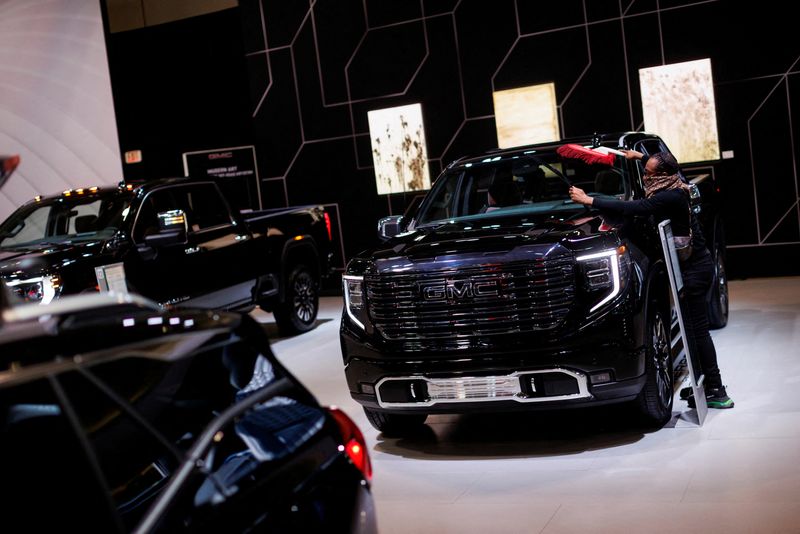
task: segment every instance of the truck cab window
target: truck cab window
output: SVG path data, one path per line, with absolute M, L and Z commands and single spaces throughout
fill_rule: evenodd
M 216 187 L 212 184 L 199 184 L 183 188 L 186 195 L 185 203 L 188 209 L 184 211 L 193 215 L 189 218 L 190 230 L 195 231 L 222 225 L 230 224 L 231 220 L 228 208 Z

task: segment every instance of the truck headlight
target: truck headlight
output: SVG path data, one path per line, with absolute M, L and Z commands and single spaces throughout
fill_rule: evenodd
M 6 284 L 13 293 L 26 302 L 37 302 L 41 304 L 48 304 L 61 292 L 61 281 L 59 275 L 46 275 L 48 276 L 37 277 L 21 280 L 16 280 L 8 281 Z
M 576 259 L 582 266 L 586 290 L 602 292 L 603 297 L 590 308 L 590 313 L 595 311 L 619 295 L 624 287 L 629 267 L 629 260 L 625 245 L 616 248 L 595 253 L 579 256 Z
M 366 329 L 365 324 L 367 321 L 367 315 L 364 282 L 363 276 L 343 275 L 343 289 L 346 312 L 351 321 L 363 330 Z

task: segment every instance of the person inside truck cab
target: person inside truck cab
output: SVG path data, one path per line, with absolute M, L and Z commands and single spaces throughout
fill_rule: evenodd
M 706 402 L 709 408 L 732 408 L 734 403 L 727 393 L 721 377 L 714 345 L 710 335 L 706 297 L 714 278 L 714 266 L 696 217 L 690 209 L 688 186 L 681 178 L 679 165 L 673 155 L 667 152 L 658 152 L 648 156 L 634 150 L 628 150 L 624 152 L 626 160 L 637 159 L 644 163 L 644 176 L 645 198 L 637 200 L 623 200 L 607 197 L 591 197 L 578 187 L 570 187 L 569 194 L 574 202 L 603 210 L 627 215 L 654 216 L 658 222 L 669 219 L 678 249 L 684 290 L 681 303 L 688 342 L 692 354 L 696 355 L 705 377 Z M 692 388 L 683 388 L 680 397 L 693 405 Z M 686 242 L 685 253 L 681 253 L 680 241 Z
M 487 212 L 495 210 L 502 207 L 518 205 L 523 202 L 519 188 L 515 182 L 511 181 L 494 181 L 489 187 L 487 194 Z
M 528 203 L 534 203 L 543 200 L 546 189 L 546 176 L 544 170 L 540 167 L 536 167 L 530 172 L 523 174 L 524 181 L 523 184 L 523 202 Z

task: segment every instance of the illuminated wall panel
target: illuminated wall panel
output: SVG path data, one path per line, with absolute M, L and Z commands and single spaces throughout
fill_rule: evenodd
M 645 131 L 660 134 L 680 163 L 684 163 L 719 159 L 720 154 L 710 58 L 649 68 L 640 69 L 640 81 Z
M 505 148 L 550 141 L 555 141 L 560 139 L 555 92 L 555 85 L 550 83 L 493 92 L 494 105 L 498 142 L 498 147 Z
M 404 106 L 368 111 L 368 119 L 378 195 L 430 189 L 430 181 L 421 105 L 412 104 Z

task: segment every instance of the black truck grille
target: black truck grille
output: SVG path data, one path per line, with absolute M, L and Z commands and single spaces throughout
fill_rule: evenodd
M 485 336 L 550 330 L 559 325 L 567 315 L 574 300 L 575 286 L 572 257 L 562 257 L 517 265 L 508 265 L 430 274 L 397 274 L 365 277 L 370 318 L 378 332 L 386 339 L 400 341 L 423 340 L 455 340 L 464 341 Z

